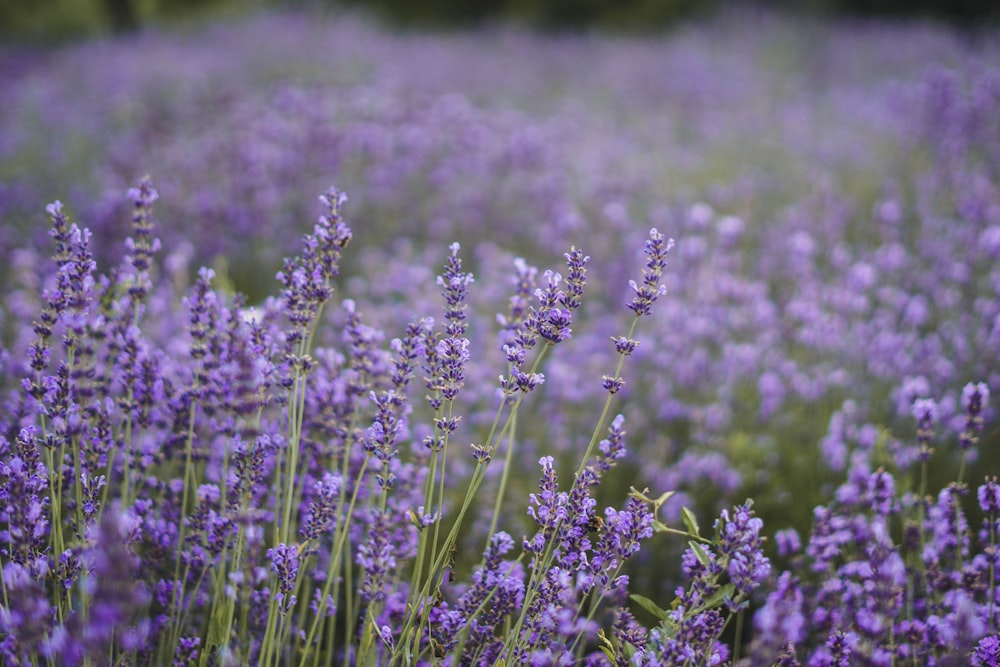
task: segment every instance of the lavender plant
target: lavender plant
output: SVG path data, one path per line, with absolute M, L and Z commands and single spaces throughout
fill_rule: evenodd
M 213 271 L 205 269 L 183 297 L 157 273 L 152 206 L 159 195 L 147 179 L 132 190 L 134 236 L 127 241 L 125 260 L 109 275 L 96 275 L 87 232 L 75 225 L 58 202 L 48 207 L 56 249 L 18 385 L 10 388 L 2 429 L 2 631 L 0 646 L 7 664 L 369 664 L 622 663 L 626 655 L 658 655 L 665 648 L 634 645 L 641 633 L 628 610 L 626 563 L 653 534 L 659 504 L 636 491 L 621 508 L 599 509 L 593 491 L 626 454 L 624 417 L 607 417 L 623 385 L 623 362 L 637 349 L 636 326 L 665 292 L 662 280 L 671 243 L 654 228 L 646 242 L 642 283 L 631 281 L 633 324 L 608 347 L 619 356 L 613 372 L 599 380 L 607 397 L 568 490 L 561 490 L 553 456 L 542 457 L 539 493 L 531 494 L 526 510 L 538 527 L 519 546 L 502 528 L 505 482 L 496 500 L 480 561 L 467 583 L 457 579 L 459 537 L 489 468 L 514 461 L 520 407 L 545 381 L 544 358 L 573 334 L 574 313 L 583 305 L 589 257 L 574 247 L 566 254 L 567 276 L 547 270 L 542 286 L 529 290 L 534 271 L 518 261 L 510 313 L 502 319 L 508 370 L 499 378 L 495 419 L 483 441 L 455 452 L 466 366 L 472 362 L 466 312 L 472 275 L 464 270 L 456 243 L 438 280 L 444 303 L 443 323 L 417 317 L 386 349 L 381 332 L 365 325 L 356 303 L 343 299 L 346 316 L 333 345 L 319 344 L 342 253 L 352 236 L 340 213 L 346 197 L 333 189 L 320 198 L 326 210 L 278 275 L 282 294 L 253 309 L 213 288 Z M 745 569 L 767 569 L 747 506 L 720 518 L 717 548 L 735 583 L 727 605 L 740 609 L 760 576 Z M 419 412 L 408 391 L 418 370 L 424 372 L 425 408 Z M 704 546 L 696 545 L 698 557 L 709 563 Z
M 955 480 L 933 495 L 927 492 L 927 468 L 934 455 L 930 444 L 938 418 L 937 402 L 927 397 L 915 400 L 911 409 L 917 424 L 916 445 L 904 445 L 884 432 L 873 446 L 852 451 L 847 481 L 837 489 L 833 503 L 815 508 L 812 530 L 803 551 L 797 537 L 782 542 L 782 555 L 788 558 L 789 568 L 778 576 L 776 586 L 756 615 L 755 664 L 768 664 L 780 651 L 795 648 L 784 664 L 800 657 L 808 665 L 854 664 L 859 665 L 996 664 L 997 609 L 995 477 L 988 477 L 972 492 L 963 478 L 965 457 L 978 440 L 982 427 L 980 416 L 990 397 L 985 383 L 968 383 L 962 392 L 965 415 L 957 440 L 963 455 Z M 972 499 L 978 501 L 974 511 L 983 518 L 978 531 L 968 519 Z

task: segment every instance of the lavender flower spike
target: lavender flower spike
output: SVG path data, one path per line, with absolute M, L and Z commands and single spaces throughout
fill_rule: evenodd
M 990 392 L 988 386 L 983 382 L 977 383 L 968 383 L 963 389 L 961 397 L 961 403 L 966 413 L 966 422 L 963 430 L 959 437 L 959 444 L 962 450 L 967 450 L 978 442 L 978 434 L 983 430 L 984 422 L 982 414 L 988 404 Z
M 666 263 L 667 255 L 674 245 L 674 239 L 667 239 L 653 227 L 649 233 L 649 239 L 645 242 L 644 253 L 647 257 L 646 265 L 643 271 L 643 282 L 640 286 L 633 280 L 628 283 L 635 295 L 627 307 L 635 313 L 638 318 L 650 313 L 652 304 L 661 296 L 666 293 L 666 288 L 660 282 Z

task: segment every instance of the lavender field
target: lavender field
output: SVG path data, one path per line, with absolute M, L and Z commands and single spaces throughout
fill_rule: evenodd
M 224 25 L 155 31 L 40 50 L 0 45 L 0 604 L 0 662 L 9 665 L 861 665 L 999 665 L 1000 428 L 990 395 L 1000 390 L 1000 35 L 917 23 L 819 22 L 746 12 L 725 14 L 657 36 L 539 35 L 503 27 L 456 33 L 394 33 L 356 18 L 267 15 Z

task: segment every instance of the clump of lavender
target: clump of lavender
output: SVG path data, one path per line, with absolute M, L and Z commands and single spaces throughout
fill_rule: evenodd
M 967 517 L 966 488 L 959 480 L 941 489 L 936 496 L 926 495 L 927 465 L 935 451 L 929 447 L 938 419 L 938 406 L 933 400 L 922 398 L 913 401 L 912 414 L 916 422 L 916 445 L 911 452 L 898 448 L 895 460 L 886 462 L 898 470 L 872 469 L 871 458 L 877 451 L 855 451 L 846 482 L 837 489 L 833 503 L 815 508 L 812 532 L 802 554 L 789 554 L 791 568 L 779 575 L 777 587 L 756 615 L 755 660 L 762 664 L 775 659 L 790 642 L 805 664 L 830 665 L 950 664 L 964 662 L 987 665 L 997 626 L 996 569 L 997 494 L 995 478 L 987 478 L 977 489 L 978 510 L 983 516 L 982 528 L 974 533 Z M 989 394 L 984 383 L 968 384 L 962 392 L 966 416 L 957 442 L 963 453 L 974 445 L 973 434 L 982 429 L 980 415 Z M 920 463 L 917 491 L 906 489 L 907 467 Z M 956 476 L 960 481 L 965 466 L 964 455 Z
M 671 606 L 665 610 L 647 597 L 632 595 L 639 604 L 658 619 L 658 625 L 651 630 L 647 642 L 640 645 L 626 641 L 612 642 L 617 664 L 660 665 L 679 665 L 725 664 L 729 659 L 738 660 L 743 613 L 753 594 L 767 579 L 771 571 L 770 562 L 763 552 L 762 520 L 754 515 L 751 500 L 730 511 L 723 510 L 714 525 L 715 533 L 712 539 L 702 537 L 695 515 L 686 509 L 683 513 L 685 530 L 670 528 L 659 522 L 654 523 L 656 531 L 681 535 L 689 538 L 689 547 L 683 554 L 682 567 L 691 584 L 678 588 Z M 732 655 L 728 645 L 722 642 L 722 635 L 732 618 L 736 619 L 736 647 Z M 657 508 L 668 499 L 669 493 L 654 500 L 636 495 Z
M 341 216 L 344 196 L 332 189 L 320 199 L 327 210 L 303 241 L 304 251 L 281 268 L 281 296 L 248 310 L 241 297 L 224 295 L 213 271 L 203 268 L 190 288 L 160 279 L 152 209 L 158 195 L 147 178 L 131 191 L 133 232 L 122 265 L 96 278 L 87 233 L 72 225 L 59 204 L 49 207 L 56 245 L 55 264 L 22 366 L 23 382 L 8 395 L 11 408 L 0 421 L 3 583 L 2 652 L 8 663 L 240 664 L 427 663 L 446 655 L 477 664 L 499 659 L 554 660 L 596 659 L 602 622 L 635 641 L 644 634 L 624 608 L 629 580 L 622 569 L 652 534 L 655 514 L 640 496 L 599 513 L 593 491 L 626 452 L 623 417 L 606 424 L 612 388 L 572 485 L 561 491 L 552 458 L 542 458 L 543 482 L 528 504 L 538 532 L 519 543 L 499 529 L 507 484 L 501 482 L 483 561 L 469 586 L 454 581 L 462 524 L 497 450 L 506 447 L 502 480 L 513 468 L 519 407 L 542 381 L 544 357 L 572 335 L 573 317 L 583 303 L 589 257 L 573 247 L 566 255 L 566 277 L 552 270 L 534 287 L 534 270 L 517 263 L 518 285 L 504 331 L 509 366 L 500 382 L 501 399 L 491 431 L 467 455 L 472 464 L 465 495 L 456 505 L 451 495 L 458 469 L 448 454 L 461 431 L 460 398 L 474 354 L 467 334 L 469 289 L 473 282 L 454 244 L 438 283 L 445 303 L 441 327 L 419 315 L 383 350 L 383 333 L 367 325 L 357 303 L 342 300 L 340 337 L 321 332 L 350 233 Z M 639 318 L 659 295 L 666 246 L 655 230 L 648 244 Z M 429 417 L 416 411 L 409 395 L 417 372 L 423 371 Z M 631 332 L 614 345 L 620 356 L 614 378 L 635 346 Z
M 518 540 L 505 528 L 519 489 L 512 484 L 531 414 L 523 407 L 542 393 L 549 359 L 580 333 L 589 257 L 575 247 L 565 254 L 564 274 L 514 261 L 514 293 L 500 322 L 501 364 L 492 421 L 463 418 L 479 355 L 472 304 L 474 281 L 453 244 L 437 281 L 443 314 L 438 321 L 415 311 L 397 339 L 372 326 L 361 303 L 337 296 L 341 254 L 353 236 L 341 213 L 347 198 L 332 189 L 320 199 L 325 211 L 279 274 L 280 294 L 253 307 L 221 288 L 222 277 L 203 268 L 190 286 L 159 267 L 152 215 L 157 193 L 147 179 L 131 192 L 133 234 L 123 263 L 97 276 L 86 232 L 73 225 L 60 205 L 51 206 L 55 262 L 37 292 L 38 311 L 18 355 L 7 355 L 19 382 L 4 387 L 8 409 L 0 417 L 1 653 L 8 664 L 240 664 L 313 666 L 323 664 L 718 664 L 741 661 L 744 618 L 756 609 L 751 664 L 899 664 L 959 657 L 984 665 L 995 659 L 997 543 L 1000 497 L 995 478 L 986 479 L 973 494 L 984 520 L 976 532 L 967 516 L 971 495 L 961 480 L 929 498 L 923 482 L 911 491 L 907 468 L 930 461 L 942 407 L 926 399 L 913 402 L 917 446 L 844 451 L 849 476 L 830 504 L 816 509 L 814 530 L 804 545 L 789 531 L 775 540 L 789 567 L 772 579 L 762 527 L 750 501 L 719 512 L 711 538 L 702 535 L 694 511 L 681 509 L 682 529 L 663 524 L 658 514 L 671 495 L 635 491 L 618 506 L 600 507 L 599 491 L 627 456 L 625 418 L 610 411 L 627 393 L 623 364 L 640 349 L 635 330 L 666 291 L 666 262 L 672 243 L 654 228 L 645 241 L 642 280 L 629 283 L 631 326 L 601 343 L 617 356 L 611 372 L 589 380 L 604 399 L 570 479 L 552 452 L 541 453 L 537 489 L 522 502 L 532 527 Z M 680 564 L 687 581 L 666 604 L 631 593 L 628 566 L 657 532 L 689 540 Z M 963 390 L 960 448 L 972 452 L 983 430 L 990 389 L 981 382 Z M 490 529 L 470 529 L 470 513 L 485 508 Z M 654 615 L 653 628 L 641 626 L 632 612 L 637 606 Z M 479 564 L 462 555 L 470 541 L 482 546 Z M 487 501 L 481 491 L 488 479 L 498 493 Z

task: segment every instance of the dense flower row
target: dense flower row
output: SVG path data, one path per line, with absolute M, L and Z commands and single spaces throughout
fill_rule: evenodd
M 621 508 L 599 511 L 595 490 L 626 454 L 622 415 L 608 422 L 609 410 L 624 384 L 623 365 L 637 348 L 636 327 L 664 294 L 666 260 L 673 243 L 653 228 L 645 244 L 641 281 L 630 280 L 632 326 L 608 345 L 619 361 L 599 382 L 607 398 L 567 491 L 561 488 L 553 456 L 540 458 L 541 479 L 526 508 L 536 527 L 517 546 L 501 519 L 519 435 L 522 402 L 546 383 L 545 358 L 573 335 L 574 315 L 583 304 L 590 258 L 574 247 L 565 255 L 567 275 L 545 271 L 544 287 L 525 288 L 535 269 L 516 261 L 509 312 L 498 319 L 508 367 L 495 386 L 495 419 L 484 440 L 459 449 L 466 373 L 475 360 L 467 336 L 471 277 L 454 243 L 438 282 L 444 302 L 442 322 L 418 316 L 388 346 L 349 298 L 333 345 L 317 339 L 352 232 L 340 216 L 345 197 L 333 189 L 320 198 L 326 211 L 278 276 L 282 291 L 257 310 L 219 292 L 206 268 L 183 297 L 156 267 L 152 207 L 159 194 L 146 179 L 128 193 L 135 207 L 124 259 L 110 274 L 96 274 L 87 232 L 71 222 L 59 201 L 49 206 L 55 250 L 53 271 L 43 279 L 26 355 L 7 359 L 6 409 L 0 423 L 0 554 L 2 558 L 1 649 L 6 664 L 326 664 L 551 664 L 716 665 L 739 657 L 742 621 L 756 589 L 775 580 L 751 501 L 720 513 L 712 538 L 702 537 L 695 514 L 684 507 L 682 529 L 656 518 L 672 491 L 655 498 L 634 490 Z M 855 449 L 848 478 L 829 507 L 819 507 L 805 552 L 794 529 L 778 533 L 779 554 L 792 558 L 755 617 L 750 664 L 798 665 L 797 652 L 807 652 L 809 665 L 892 664 L 897 659 L 930 665 L 956 658 L 997 666 L 996 549 L 1000 496 L 995 476 L 976 490 L 984 525 L 974 546 L 962 503 L 965 462 L 983 433 L 990 388 L 979 382 L 962 390 L 961 470 L 935 500 L 925 492 L 939 405 L 926 397 L 913 402 L 917 436 L 909 447 L 882 436 Z M 628 604 L 630 578 L 622 569 L 656 531 L 689 538 L 681 563 L 688 586 L 678 588 L 667 611 L 646 596 L 630 596 L 658 622 L 651 630 L 637 622 Z M 472 503 L 484 501 L 483 482 L 500 467 L 489 529 L 463 530 Z M 901 492 L 886 465 L 900 471 L 920 465 L 920 490 Z M 479 565 L 457 553 L 462 535 L 485 541 Z M 735 656 L 722 638 L 731 618 L 737 618 Z M 423 378 L 424 406 L 411 402 L 411 382 Z

